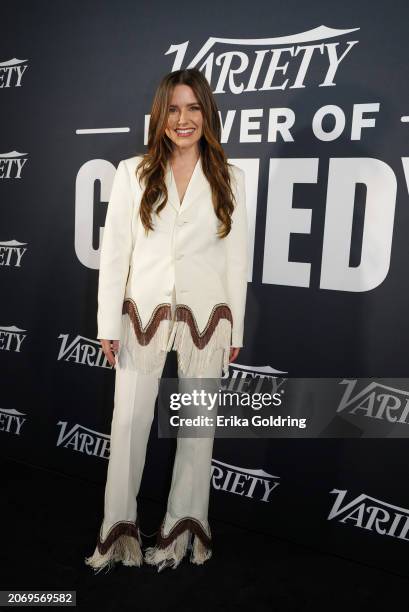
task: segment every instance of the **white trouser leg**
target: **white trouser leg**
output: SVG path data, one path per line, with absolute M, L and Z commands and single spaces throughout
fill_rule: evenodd
M 111 426 L 111 435 L 110 454 L 105 491 L 104 520 L 102 534 L 104 540 L 109 529 L 118 521 L 135 521 L 137 514 L 137 504 L 136 497 L 139 491 L 146 455 L 146 449 L 154 414 L 155 403 L 158 392 L 159 379 L 163 369 L 164 361 L 162 366 L 155 373 L 143 374 L 127 369 L 120 368 L 117 364 L 114 400 L 114 408 Z
M 214 437 L 200 437 L 194 438 L 178 437 L 177 442 L 177 447 L 173 471 L 171 488 L 168 500 L 167 512 L 163 531 L 166 536 L 176 522 L 185 517 L 191 517 L 201 522 L 207 532 L 207 520 L 210 485 L 211 465 Z M 220 379 L 222 363 L 222 349 L 218 349 L 214 354 L 208 366 L 200 378 L 210 378 Z M 179 369 L 178 375 L 180 379 L 185 378 Z M 189 381 L 187 381 L 186 390 L 189 390 Z
M 84 560 L 98 572 L 105 566 L 111 567 L 115 561 L 122 561 L 123 564 L 140 566 L 143 561 L 136 498 L 139 491 L 145 460 L 147 444 L 154 414 L 154 410 L 160 379 L 166 358 L 166 353 L 164 353 L 163 360 L 157 370 L 149 374 L 143 374 L 126 367 L 122 367 L 116 358 L 114 406 L 111 424 L 111 440 L 104 501 L 104 518 L 98 535 L 96 548 L 92 556 Z

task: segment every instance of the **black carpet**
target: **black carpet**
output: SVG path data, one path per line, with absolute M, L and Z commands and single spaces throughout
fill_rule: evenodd
M 333 556 L 321 554 L 307 548 L 255 532 L 244 531 L 228 524 L 211 520 L 214 547 L 212 558 L 202 566 L 192 565 L 187 555 L 178 568 L 157 572 L 156 568 L 145 564 L 140 568 L 116 564 L 110 572 L 103 570 L 96 575 L 84 562 L 84 557 L 93 554 L 103 506 L 104 487 L 7 459 L 1 459 L 2 475 L 1 521 L 2 533 L 0 552 L 0 590 L 76 590 L 78 607 L 87 610 L 156 610 L 196 610 L 305 611 L 322 609 L 326 611 L 385 610 L 409 610 L 409 579 Z M 157 529 L 165 509 L 155 502 L 138 498 L 142 531 L 149 536 Z M 156 536 L 144 538 L 144 545 L 153 545 Z

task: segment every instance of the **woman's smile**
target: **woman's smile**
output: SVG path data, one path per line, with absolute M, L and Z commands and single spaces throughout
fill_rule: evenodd
M 195 128 L 187 128 L 183 129 L 181 128 L 177 128 L 175 131 L 178 136 L 183 137 L 187 137 L 191 135 L 192 135 L 195 130 Z

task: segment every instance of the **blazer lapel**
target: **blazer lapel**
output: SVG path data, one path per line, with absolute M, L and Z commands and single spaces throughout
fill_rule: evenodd
M 165 179 L 168 191 L 168 201 L 176 211 L 179 214 L 184 211 L 193 204 L 205 188 L 209 185 L 206 177 L 204 174 L 201 161 L 201 157 L 199 157 L 192 174 L 183 198 L 182 204 L 180 204 L 179 196 L 170 163 L 168 161 Z

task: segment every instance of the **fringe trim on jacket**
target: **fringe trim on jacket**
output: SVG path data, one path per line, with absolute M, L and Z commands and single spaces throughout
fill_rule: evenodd
M 179 367 L 184 375 L 190 377 L 200 377 L 217 349 L 224 349 L 223 356 L 223 373 L 228 376 L 232 323 L 232 314 L 228 304 L 222 303 L 214 306 L 208 321 L 203 331 L 199 331 L 195 317 L 190 307 L 182 304 L 176 305 L 174 321 L 172 317 L 171 304 L 159 304 L 154 310 L 147 325 L 143 328 L 136 304 L 130 297 L 123 301 L 123 317 L 122 336 L 118 358 L 120 366 L 138 370 L 143 373 L 149 373 L 158 368 L 163 361 L 163 352 L 167 352 L 173 349 L 177 351 Z
M 147 374 L 157 369 L 163 361 L 164 353 L 167 349 L 168 340 L 172 324 L 170 304 L 159 304 L 154 310 L 147 325 L 143 329 L 141 320 L 135 302 L 128 298 L 123 303 L 122 329 L 118 357 L 119 366 Z

